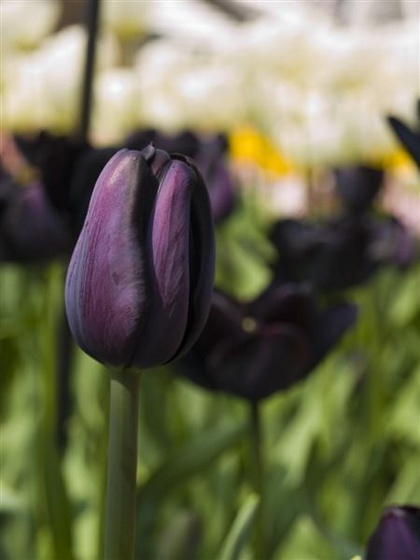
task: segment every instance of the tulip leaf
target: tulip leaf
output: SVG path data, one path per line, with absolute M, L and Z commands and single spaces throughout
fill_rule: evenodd
M 216 557 L 220 560 L 238 560 L 244 547 L 249 539 L 251 528 L 256 515 L 259 502 L 259 497 L 255 494 L 250 494 L 238 513 L 226 538 L 222 546 L 221 551 Z
M 147 501 L 152 498 L 158 498 L 163 496 L 173 488 L 194 475 L 202 472 L 205 467 L 227 449 L 239 442 L 246 429 L 246 425 L 230 427 L 218 427 L 201 434 L 183 447 L 167 459 L 163 465 L 153 474 L 140 491 L 139 498 L 140 502 Z

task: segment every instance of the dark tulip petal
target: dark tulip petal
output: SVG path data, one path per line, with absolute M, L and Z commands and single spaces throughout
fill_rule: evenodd
M 263 292 L 262 296 L 250 305 L 251 314 L 259 320 L 265 323 L 289 323 L 299 327 L 304 332 L 310 331 L 314 313 L 314 306 L 313 297 L 311 291 L 307 286 L 292 284 L 289 283 L 278 286 L 273 285 L 273 289 L 269 289 Z
M 75 236 L 78 236 L 83 225 L 86 215 L 92 193 L 96 182 L 102 170 L 119 149 L 108 147 L 97 149 L 88 149 L 80 157 L 75 164 L 70 186 L 69 199 L 69 208 L 71 223 Z
M 2 251 L 1 259 L 7 261 L 27 263 L 45 262 L 52 259 L 68 255 L 71 249 L 71 237 L 66 225 L 50 202 L 41 183 L 34 183 L 24 187 L 14 185 L 13 192 L 9 192 L 8 201 L 4 200 L 1 218 L 0 232 Z
M 314 368 L 339 341 L 348 329 L 352 327 L 355 323 L 357 318 L 357 306 L 349 303 L 343 303 L 319 313 L 317 320 L 314 321 L 312 334 L 313 340 L 313 361 L 311 367 Z
M 418 560 L 420 557 L 420 509 L 413 506 L 391 506 L 386 509 L 377 527 L 371 536 L 368 543 L 366 556 L 366 560 Z
M 393 116 L 388 116 L 388 122 L 391 128 L 398 139 L 420 169 L 420 134 L 413 131 L 399 119 Z
M 160 182 L 169 167 L 171 162 L 171 158 L 168 153 L 160 149 L 156 149 L 154 145 L 150 144 L 143 149 L 141 153 L 147 161 L 153 173 Z
M 382 169 L 366 166 L 352 166 L 340 168 L 335 170 L 336 190 L 345 208 L 351 212 L 361 212 L 367 209 L 371 204 L 384 184 L 385 173 Z
M 187 352 L 199 337 L 206 323 L 209 314 L 213 289 L 215 265 L 215 245 L 213 224 L 209 199 L 207 189 L 198 170 L 188 159 L 186 161 L 194 172 L 195 186 L 192 196 L 191 203 L 190 252 L 190 269 L 191 281 L 188 322 L 184 338 L 178 352 L 177 357 Z
M 150 259 L 153 266 L 152 273 L 153 295 L 152 294 L 150 320 L 139 341 L 133 359 L 134 364 L 146 367 L 171 360 L 178 350 L 183 339 L 187 324 L 189 308 L 190 278 L 190 249 L 189 245 L 190 233 L 190 207 L 192 194 L 195 187 L 195 175 L 193 170 L 183 162 L 172 161 L 160 185 L 152 215 L 149 234 Z
M 214 290 L 211 300 L 211 306 L 207 321 L 201 334 L 197 341 L 189 352 L 175 363 L 175 372 L 187 378 L 205 388 L 218 391 L 217 382 L 213 379 L 208 367 L 209 363 L 208 356 L 219 346 L 227 343 L 231 345 L 236 345 L 248 339 L 249 335 L 244 331 L 243 326 L 244 317 L 243 312 L 234 300 L 226 294 Z
M 150 144 L 155 144 L 156 138 L 158 134 L 157 130 L 152 128 L 143 129 L 137 130 L 132 133 L 125 139 L 123 143 L 125 147 L 131 150 L 136 150 L 140 151 Z
M 386 217 L 388 218 L 376 221 L 372 221 L 371 228 L 370 242 L 367 250 L 369 255 L 373 262 L 380 264 L 394 264 L 399 267 L 404 268 L 412 264 L 416 253 L 414 241 L 411 235 L 400 221 L 394 217 Z
M 69 325 L 76 341 L 89 355 L 107 364 L 120 367 L 130 364 L 138 337 L 147 320 L 151 302 L 150 282 L 148 273 L 146 237 L 151 207 L 158 185 L 157 181 L 151 173 L 146 161 L 139 152 L 121 150 L 110 161 L 100 175 L 93 193 L 85 222 L 70 262 L 66 283 L 65 298 Z
M 245 318 L 243 311 L 237 303 L 232 298 L 225 294 L 214 290 L 211 301 L 211 305 L 209 315 L 201 337 L 199 342 L 200 350 L 204 352 L 209 348 L 213 347 L 221 341 L 226 339 L 241 340 L 244 332 L 243 326 L 243 322 Z
M 274 325 L 248 337 L 238 345 L 220 344 L 208 358 L 208 367 L 215 385 L 221 390 L 250 400 L 257 401 L 267 397 L 280 390 L 284 390 L 302 378 L 305 374 L 309 356 L 309 349 L 306 341 L 300 330 L 290 325 Z
M 49 199 L 52 203 L 54 207 L 60 211 L 67 211 L 69 203 L 70 185 L 74 166 L 78 159 L 89 147 L 87 143 L 78 141 L 68 137 L 55 135 L 43 130 L 41 133 L 32 138 L 27 138 L 23 136 L 17 136 L 16 139 L 17 144 L 23 154 L 34 166 L 40 170 L 41 179 Z

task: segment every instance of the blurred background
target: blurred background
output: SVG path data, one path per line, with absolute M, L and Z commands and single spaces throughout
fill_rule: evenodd
M 101 0 L 97 33 L 93 32 L 92 2 L 73 0 L 0 0 L 0 78 L 0 289 L 1 439 L 0 558 L 7 560 L 93 559 L 100 556 L 104 502 L 108 392 L 106 370 L 75 347 L 69 334 L 63 304 L 63 286 L 68 260 L 81 227 L 95 180 L 114 151 L 122 146 L 140 149 L 151 141 L 164 149 L 186 153 L 197 161 L 211 194 L 217 241 L 216 287 L 246 307 L 275 281 L 310 290 L 315 304 L 324 310 L 344 301 L 359 308 L 356 322 L 297 383 L 258 399 L 262 435 L 257 454 L 250 429 L 250 398 L 222 385 L 213 392 L 191 382 L 194 377 L 165 366 L 143 374 L 140 399 L 138 484 L 139 488 L 137 557 L 152 560 L 346 560 L 362 554 L 386 504 L 420 504 L 420 296 L 419 291 L 420 167 L 420 2 L 416 0 L 154 0 Z M 409 132 L 408 150 L 389 118 L 396 118 Z M 85 71 L 89 37 L 94 38 L 94 66 Z M 261 453 L 263 478 L 256 484 L 254 456 Z M 253 500 L 258 493 L 262 507 L 257 514 Z

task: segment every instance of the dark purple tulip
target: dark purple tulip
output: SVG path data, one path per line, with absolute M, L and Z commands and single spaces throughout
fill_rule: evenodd
M 172 153 L 179 153 L 194 159 L 200 149 L 200 140 L 198 136 L 192 132 L 188 130 L 183 131 L 177 134 L 166 134 L 152 128 L 138 130 L 130 135 L 124 142 L 124 147 L 131 149 L 141 150 L 148 144 L 152 143 L 159 149 Z
M 91 149 L 88 144 L 79 142 L 69 137 L 54 135 L 48 132 L 43 131 L 33 137 L 16 136 L 16 142 L 22 154 L 32 166 L 39 170 L 40 179 L 51 203 L 59 212 L 65 214 L 69 211 L 70 187 L 74 166 L 78 159 L 86 150 Z
M 229 393 L 253 401 L 257 401 L 287 388 L 306 377 L 318 364 L 356 319 L 356 306 L 342 303 L 321 312 L 315 304 L 312 294 L 305 288 L 290 284 L 267 290 L 256 300 L 247 304 L 243 304 L 220 292 L 214 292 L 209 318 L 200 337 L 190 352 L 176 364 L 175 372 L 208 389 Z
M 276 276 L 282 281 L 308 282 L 313 286 L 322 291 L 332 291 L 344 289 L 357 285 L 368 279 L 375 269 L 375 264 L 366 255 L 367 248 L 369 243 L 369 231 L 358 222 L 343 219 L 324 223 L 315 223 L 308 221 L 288 219 L 278 221 L 272 229 L 270 237 L 278 253 L 278 260 L 274 266 Z
M 225 154 L 227 147 L 223 137 L 217 136 L 213 138 L 201 143 L 200 149 L 195 158 L 197 165 L 202 173 L 209 191 L 210 200 L 214 222 L 217 224 L 223 221 L 231 215 L 236 205 L 236 187 L 233 175 L 228 165 Z
M 390 265 L 405 267 L 411 264 L 415 256 L 414 241 L 402 224 L 393 217 L 378 218 L 374 216 L 362 215 L 344 217 L 323 222 L 302 221 L 290 219 L 278 220 L 271 229 L 270 238 L 278 252 L 278 259 L 273 265 L 273 270 L 278 281 L 308 282 L 321 291 L 336 291 L 350 288 L 365 282 L 381 266 Z
M 0 233 L 0 260 L 4 261 L 24 263 L 43 263 L 55 258 L 61 257 L 70 253 L 71 247 L 71 240 L 70 233 L 66 225 L 50 202 L 41 184 L 37 182 L 24 186 L 14 184 L 12 180 L 3 177 L 0 187 Z
M 206 138 L 202 138 L 192 132 L 187 130 L 175 135 L 164 134 L 153 129 L 144 129 L 132 134 L 123 144 L 130 149 L 142 149 L 148 142 L 152 142 L 156 147 L 171 153 L 180 153 L 193 159 L 203 177 L 209 193 L 213 217 L 216 224 L 227 218 L 233 211 L 236 201 L 235 183 L 226 161 L 227 141 L 224 135 L 214 135 Z
M 413 238 L 402 223 L 397 218 L 390 216 L 372 223 L 371 230 L 371 241 L 369 247 L 369 257 L 375 262 L 379 264 L 386 263 L 392 263 L 396 266 L 402 269 L 410 266 L 416 258 L 416 250 L 415 243 Z
M 118 148 L 114 147 L 105 147 L 103 148 L 90 148 L 85 150 L 74 163 L 72 172 L 71 181 L 69 185 L 67 201 L 67 208 L 73 234 L 76 241 L 84 222 L 92 193 L 97 180 L 101 172 L 110 159 L 117 153 Z
M 335 177 L 335 185 L 337 193 L 346 211 L 352 213 L 358 213 L 367 210 L 384 184 L 384 172 L 382 169 L 362 165 L 358 166 L 343 167 L 336 169 L 334 173 Z
M 377 527 L 371 536 L 368 543 L 365 560 L 418 560 L 420 557 L 420 508 L 413 506 L 390 506 L 385 510 Z
M 181 156 L 170 156 L 165 152 L 149 146 L 142 151 L 120 150 L 106 165 L 96 183 L 85 221 L 70 263 L 66 283 L 65 298 L 69 324 L 74 337 L 83 350 L 96 359 L 110 366 L 147 368 L 173 360 L 189 350 L 200 334 L 208 315 L 214 276 L 214 236 L 207 190 L 197 169 L 188 159 Z

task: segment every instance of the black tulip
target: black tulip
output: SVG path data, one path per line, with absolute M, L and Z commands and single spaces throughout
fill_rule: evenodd
M 366 553 L 365 560 L 418 560 L 420 557 L 420 508 L 413 506 L 389 506 L 384 512 L 378 525 L 369 540 Z
M 187 355 L 176 364 L 174 372 L 209 390 L 225 392 L 252 401 L 258 401 L 279 391 L 284 390 L 303 379 L 312 371 L 356 320 L 356 307 L 345 302 L 323 311 L 318 308 L 310 291 L 303 287 L 289 284 L 276 288 L 266 290 L 259 298 L 248 304 L 241 303 L 220 292 L 214 293 L 208 321 L 198 341 Z

